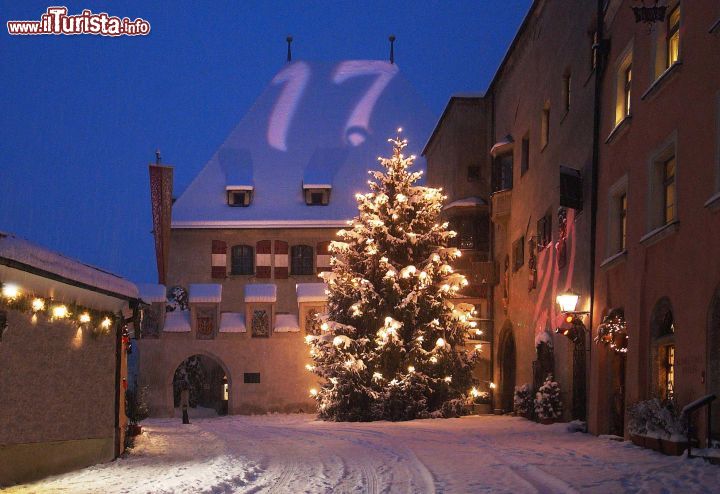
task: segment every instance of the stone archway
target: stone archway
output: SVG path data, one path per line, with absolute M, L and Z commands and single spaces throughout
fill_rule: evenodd
M 708 314 L 707 351 L 707 364 L 706 371 L 707 393 L 714 394 L 720 398 L 720 286 L 719 284 L 712 298 L 709 309 Z M 711 427 L 712 436 L 716 439 L 720 437 L 720 406 L 715 402 L 712 408 Z
M 498 357 L 500 385 L 499 389 L 500 393 L 499 407 L 505 412 L 511 412 L 513 409 L 513 404 L 514 390 L 516 382 L 516 350 L 515 341 L 512 329 L 512 323 L 507 320 L 500 332 L 498 350 Z
M 204 352 L 193 352 L 170 369 L 167 390 L 169 397 L 169 402 L 175 409 L 179 408 L 180 391 L 184 386 L 188 386 L 190 393 L 191 416 L 206 416 L 224 415 L 228 413 L 230 396 L 232 387 L 232 377 L 226 365 L 217 356 Z

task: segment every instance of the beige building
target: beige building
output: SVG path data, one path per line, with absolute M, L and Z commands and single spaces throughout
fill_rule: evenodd
M 72 260 L 9 234 L 0 232 L 0 486 L 20 483 L 114 459 L 124 451 L 126 420 L 124 403 L 127 369 L 127 340 L 123 340 L 123 328 L 138 306 L 138 293 L 135 285 L 117 276 Z
M 156 243 L 160 285 L 142 287 L 143 299 L 155 308 L 146 313 L 141 341 L 139 379 L 150 388 L 152 414 L 172 416 L 177 394 L 176 370 L 188 358 L 197 355 L 204 379 L 197 404 L 230 413 L 294 412 L 315 410 L 308 391 L 317 383 L 316 377 L 304 368 L 309 361 L 304 335 L 313 330 L 306 324 L 310 313 L 324 309 L 326 295 L 317 274 L 330 268 L 329 243 L 357 212 L 355 194 L 367 190 L 368 169 L 378 169 L 377 156 L 390 154 L 391 148 L 387 141 L 400 127 L 417 155 L 435 120 L 393 63 L 382 61 L 348 61 L 330 64 L 295 61 L 282 68 L 222 146 L 170 208 L 171 168 L 151 165 Z M 188 309 L 165 313 L 165 289 L 180 286 L 188 292 Z

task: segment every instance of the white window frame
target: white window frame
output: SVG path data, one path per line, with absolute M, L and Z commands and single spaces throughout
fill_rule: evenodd
M 677 131 L 674 131 L 652 154 L 648 161 L 648 190 L 646 224 L 647 236 L 670 225 L 677 223 L 679 216 L 679 192 L 678 187 L 681 171 L 681 162 L 677 142 Z M 664 201 L 663 167 L 666 161 L 674 154 L 675 160 L 675 169 L 674 176 L 675 188 L 674 219 L 669 222 L 665 222 L 663 205 Z
M 627 112 L 625 102 L 626 98 L 625 87 L 625 77 L 627 69 L 633 65 L 633 44 L 631 41 L 617 59 L 615 66 L 615 103 L 614 128 L 618 127 L 628 118 L 632 116 L 632 104 L 629 112 Z M 634 81 L 631 79 L 630 90 L 630 99 L 633 99 L 633 92 Z M 633 80 L 635 78 L 633 73 Z
M 610 187 L 607 194 L 608 208 L 608 212 L 606 246 L 606 258 L 611 258 L 619 254 L 626 252 L 629 238 L 626 231 L 626 244 L 624 248 L 621 247 L 620 228 L 620 211 L 621 207 L 620 200 L 623 195 L 629 198 L 628 189 L 628 176 L 626 174 Z

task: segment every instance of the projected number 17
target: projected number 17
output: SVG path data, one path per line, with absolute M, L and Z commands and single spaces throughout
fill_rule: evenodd
M 375 75 L 375 79 L 353 109 L 343 128 L 343 136 L 352 146 L 358 146 L 364 142 L 369 132 L 369 122 L 374 108 L 381 94 L 398 71 L 397 67 L 381 61 L 350 61 L 339 64 L 334 71 L 332 78 L 333 83 L 341 84 L 352 78 L 364 76 Z M 287 137 L 291 123 L 297 111 L 298 106 L 311 75 L 309 66 L 303 62 L 296 62 L 278 74 L 273 80 L 273 84 L 285 84 L 270 117 L 267 136 L 269 144 L 274 148 L 283 151 L 287 151 Z

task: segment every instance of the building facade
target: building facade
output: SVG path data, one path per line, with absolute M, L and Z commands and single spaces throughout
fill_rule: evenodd
M 119 277 L 68 258 L 12 235 L 0 232 L 0 382 L 0 487 L 20 483 L 114 459 L 124 451 L 126 426 L 125 403 L 128 340 L 123 339 L 123 329 L 139 305 L 138 292 L 135 285 Z
M 309 315 L 323 310 L 326 295 L 317 274 L 330 268 L 329 242 L 336 238 L 336 232 L 358 213 L 354 195 L 367 190 L 368 170 L 378 168 L 377 156 L 387 156 L 391 149 L 387 141 L 401 127 L 410 144 L 409 151 L 419 150 L 430 132 L 434 119 L 394 64 L 383 61 L 348 61 L 331 64 L 296 61 L 284 66 L 213 157 L 171 207 L 169 197 L 170 168 L 152 165 L 155 233 L 161 286 L 145 287 L 144 301 L 152 303 L 140 343 L 140 382 L 149 386 L 154 415 L 172 415 L 177 399 L 177 369 L 184 362 L 195 355 L 207 379 L 198 404 L 237 413 L 291 412 L 315 410 L 309 392 L 318 379 L 304 367 L 310 362 L 304 336 L 314 330 L 308 323 Z M 165 290 L 180 286 L 187 291 L 188 305 L 180 305 L 177 311 L 165 313 Z M 418 160 L 418 168 L 424 168 L 424 160 Z
M 615 351 L 608 345 L 596 346 L 592 367 L 590 429 L 596 433 L 623 433 L 626 406 L 651 397 L 674 398 L 681 407 L 709 393 L 720 394 L 720 213 L 720 3 L 711 0 L 668 2 L 664 19 L 651 24 L 637 23 L 632 11 L 633 1 L 609 1 L 604 14 L 605 35 L 609 48 L 602 84 L 600 170 L 598 187 L 596 276 L 593 327 L 597 328 L 609 314 L 622 314 L 628 335 L 626 353 Z M 720 407 L 715 403 L 712 429 L 720 433 Z M 701 412 L 696 418 L 702 438 L 707 426 Z

